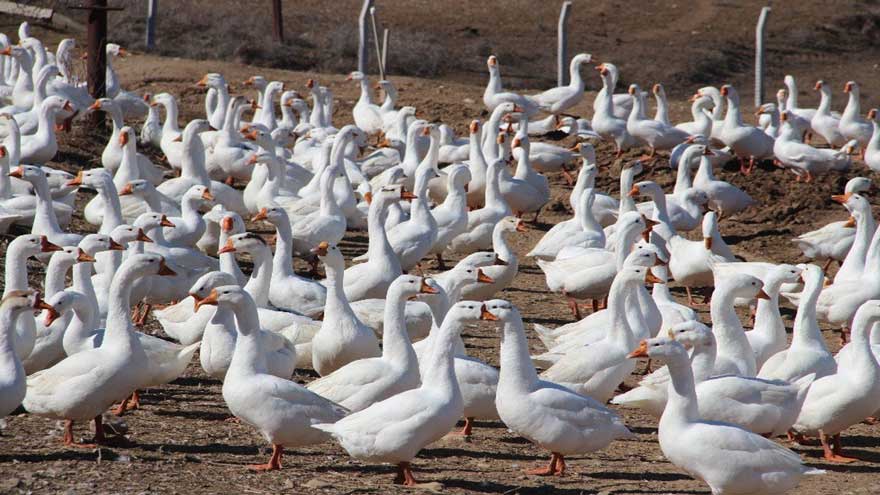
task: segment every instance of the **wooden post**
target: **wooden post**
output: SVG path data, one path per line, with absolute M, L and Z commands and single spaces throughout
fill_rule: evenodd
M 755 59 L 755 108 L 760 107 L 764 101 L 764 39 L 766 23 L 768 15 L 772 8 L 768 6 L 762 8 L 756 28 L 756 43 L 755 48 L 756 52 Z
M 89 0 L 88 5 L 90 7 L 88 19 L 87 44 L 87 81 L 89 94 L 96 99 L 106 96 L 106 75 L 107 57 L 106 53 L 107 33 L 107 0 Z M 104 112 L 92 112 L 91 121 L 94 126 L 101 127 L 104 122 Z
M 375 7 L 370 7 L 370 13 L 372 28 L 373 35 L 375 47 L 377 54 L 377 59 L 379 67 L 380 80 L 384 80 L 384 65 L 382 61 L 382 54 L 378 34 L 376 18 L 375 13 Z
M 148 4 L 148 7 L 146 23 L 146 38 L 145 42 L 147 50 L 151 50 L 155 48 L 155 34 L 158 11 L 158 0 L 147 0 Z
M 358 70 L 365 75 L 367 72 L 368 55 L 367 42 L 367 17 L 373 4 L 373 0 L 364 0 L 359 20 L 359 39 L 358 62 Z
M 570 13 L 572 1 L 565 1 L 562 5 L 558 23 L 558 47 L 557 76 L 558 86 L 562 86 L 567 85 L 569 76 L 567 68 L 568 63 L 567 48 L 567 23 Z
M 273 37 L 276 42 L 283 43 L 284 39 L 283 28 L 283 21 L 281 0 L 272 0 L 273 24 Z
M 388 70 L 387 62 L 388 48 L 390 34 L 390 30 L 388 28 L 384 28 L 383 33 L 383 37 L 382 52 L 381 61 L 384 72 L 387 74 Z

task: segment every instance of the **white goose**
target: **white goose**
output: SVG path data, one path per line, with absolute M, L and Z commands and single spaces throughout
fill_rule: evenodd
M 453 239 L 449 246 L 450 251 L 465 254 L 469 254 L 475 251 L 491 248 L 492 232 L 495 225 L 503 218 L 511 215 L 511 210 L 501 191 L 501 176 L 505 170 L 505 165 L 503 161 L 497 160 L 490 164 L 486 172 L 485 202 L 483 207 L 469 212 L 467 230 Z
M 514 232 L 522 233 L 527 230 L 523 221 L 515 217 L 506 217 L 493 228 L 493 250 L 496 256 L 496 263 L 490 266 L 483 267 L 483 273 L 493 281 L 488 283 L 470 284 L 462 289 L 461 295 L 462 299 L 477 300 L 487 300 L 497 293 L 509 287 L 512 283 L 519 270 L 518 256 L 508 243 L 507 236 Z
M 659 337 L 642 343 L 629 357 L 646 357 L 666 360 L 670 375 L 669 398 L 659 424 L 658 435 L 662 452 L 671 462 L 708 484 L 713 493 L 783 493 L 796 487 L 803 475 L 824 473 L 805 466 L 799 456 L 769 440 L 740 427 L 727 423 L 705 421 L 700 418 L 693 376 L 684 346 L 668 338 Z
M 592 55 L 585 53 L 579 53 L 572 58 L 569 64 L 570 80 L 569 85 L 556 87 L 535 95 L 530 95 L 530 99 L 535 102 L 542 111 L 557 115 L 566 111 L 580 102 L 584 95 L 584 91 L 585 83 L 581 75 L 580 69 L 583 64 L 588 64 L 592 62 Z
M 802 267 L 785 264 L 781 264 L 773 268 L 768 275 L 762 277 L 764 293 L 769 296 L 768 300 L 758 298 L 753 330 L 745 332 L 755 356 L 757 369 L 760 370 L 770 357 L 784 350 L 788 343 L 785 325 L 780 314 L 779 303 L 779 293 L 783 284 L 799 282 L 803 271 Z
M 629 88 L 629 93 L 633 99 L 633 109 L 629 115 L 626 126 L 626 131 L 635 138 L 643 140 L 650 148 L 650 156 L 653 156 L 656 150 L 668 150 L 685 141 L 690 135 L 686 132 L 661 121 L 646 118 L 644 109 L 642 105 L 641 90 L 638 85 L 632 84 Z
M 618 116 L 618 105 L 612 93 L 616 79 L 616 67 L 612 74 L 611 65 L 606 63 L 596 67 L 602 79 L 603 87 L 597 95 L 594 104 L 594 115 L 592 121 L 593 128 L 602 138 L 614 140 L 616 147 L 616 154 L 618 158 L 628 149 L 637 145 L 639 141 L 627 131 L 628 125 L 625 117 L 632 113 L 628 111 L 622 112 L 624 116 Z M 630 97 L 630 108 L 633 103 Z
M 839 123 L 839 130 L 845 139 L 849 140 L 853 139 L 857 140 L 863 153 L 867 147 L 872 134 L 872 124 L 860 116 L 860 92 L 859 85 L 854 81 L 850 81 L 845 84 L 844 92 L 849 94 L 849 98 Z
M 452 307 L 444 320 L 439 336 L 420 386 L 399 393 L 352 414 L 334 424 L 318 424 L 316 428 L 329 432 L 350 455 L 363 461 L 393 463 L 398 464 L 398 476 L 395 483 L 411 486 L 417 484 L 412 473 L 410 462 L 422 448 L 438 440 L 448 433 L 461 416 L 463 409 L 463 398 L 456 378 L 454 364 L 454 352 L 455 342 L 464 323 L 474 322 L 482 318 L 479 303 L 468 301 L 459 303 Z
M 820 79 L 815 84 L 814 89 L 821 92 L 821 98 L 819 106 L 810 121 L 810 125 L 813 131 L 820 135 L 830 146 L 835 147 L 843 146 L 847 141 L 839 129 L 841 119 L 841 115 L 831 111 L 831 103 L 832 91 L 830 86 Z
M 538 111 L 538 104 L 529 97 L 510 92 L 506 92 L 503 90 L 498 60 L 496 56 L 492 55 L 487 60 L 487 65 L 489 72 L 489 80 L 483 95 L 483 102 L 489 111 L 494 111 L 497 107 L 503 103 L 512 103 L 522 108 L 526 114 L 531 115 Z
M 507 427 L 553 453 L 548 468 L 530 471 L 529 474 L 546 475 L 563 475 L 565 471 L 564 456 L 601 450 L 616 439 L 626 439 L 634 437 L 616 414 L 596 401 L 550 381 L 540 380 L 529 359 L 529 351 L 521 317 L 517 309 L 506 300 L 490 300 L 484 304 L 484 318 L 494 321 L 501 326 L 500 375 L 496 397 L 496 406 L 500 417 Z
M 0 369 L 4 370 L 3 376 L 0 382 L 0 420 L 19 407 L 26 395 L 26 373 L 21 361 L 16 352 L 14 344 L 16 323 L 21 315 L 28 311 L 32 312 L 37 309 L 55 310 L 42 300 L 37 292 L 29 291 L 11 291 L 3 297 L 2 304 L 0 304 Z
M 273 446 L 273 453 L 268 463 L 250 467 L 259 471 L 280 469 L 284 446 L 295 447 L 326 441 L 327 436 L 313 427 L 317 424 L 336 421 L 346 415 L 346 409 L 311 392 L 293 381 L 275 376 L 268 371 L 264 348 L 265 344 L 259 330 L 259 320 L 254 302 L 243 289 L 236 286 L 224 286 L 212 290 L 209 296 L 200 300 L 200 304 L 212 304 L 232 310 L 238 323 L 235 350 L 223 383 L 223 397 L 232 414 L 257 428 Z
M 719 94 L 727 99 L 727 112 L 718 138 L 730 147 L 736 156 L 740 159 L 741 169 L 746 174 L 750 173 L 754 166 L 756 160 L 763 160 L 773 157 L 773 148 L 774 140 L 760 129 L 743 123 L 740 107 L 740 97 L 732 85 L 723 85 Z M 747 159 L 749 165 L 744 165 Z
M 360 411 L 402 392 L 419 387 L 420 381 L 418 360 L 409 338 L 405 324 L 405 314 L 404 310 L 407 299 L 420 293 L 434 293 L 435 289 L 426 284 L 423 278 L 409 275 L 401 275 L 389 286 L 385 312 L 385 326 L 383 332 L 382 356 L 356 360 L 308 384 L 308 389 L 353 411 Z M 460 409 L 456 416 L 456 421 L 461 415 Z

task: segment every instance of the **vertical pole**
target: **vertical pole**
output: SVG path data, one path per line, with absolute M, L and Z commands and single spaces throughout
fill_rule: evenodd
M 756 108 L 763 104 L 764 98 L 764 46 L 765 30 L 767 18 L 772 8 L 768 6 L 762 8 L 756 28 L 755 63 L 755 106 Z
M 155 48 L 155 32 L 158 13 L 158 0 L 147 0 L 148 4 L 148 8 L 146 24 L 146 38 L 145 42 L 147 50 L 151 50 Z
M 88 5 L 90 7 L 88 19 L 87 48 L 87 60 L 88 90 L 90 95 L 96 99 L 106 96 L 106 59 L 107 21 L 106 0 L 89 0 Z M 92 112 L 92 124 L 99 127 L 103 122 L 103 112 Z
M 272 0 L 273 26 L 273 37 L 276 42 L 283 43 L 284 40 L 282 10 L 281 0 Z
M 364 0 L 359 19 L 359 39 L 358 62 L 358 71 L 365 74 L 368 72 L 366 68 L 368 61 L 367 36 L 367 17 L 374 0 Z
M 390 31 L 388 28 L 384 28 L 383 33 L 382 53 L 381 60 L 383 69 L 387 75 L 388 68 L 387 63 L 388 46 L 389 42 Z
M 384 80 L 384 65 L 382 62 L 382 55 L 378 33 L 375 12 L 375 7 L 370 7 L 370 13 L 372 28 L 373 35 L 375 47 L 377 54 L 377 59 L 379 67 L 380 80 Z
M 568 84 L 568 79 L 569 75 L 567 69 L 568 62 L 567 49 L 567 23 L 570 13 L 572 1 L 565 1 L 562 5 L 558 23 L 558 47 L 557 76 L 558 86 L 563 86 Z

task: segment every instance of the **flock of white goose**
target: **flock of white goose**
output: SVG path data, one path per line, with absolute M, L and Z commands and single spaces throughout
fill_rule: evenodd
M 745 262 L 735 258 L 719 232 L 719 220 L 756 205 L 746 192 L 713 176 L 713 167 L 736 157 L 747 174 L 758 160 L 772 160 L 808 181 L 825 171 L 847 169 L 857 150 L 871 169 L 880 170 L 880 139 L 874 110 L 861 117 L 857 83 L 846 83 L 849 101 L 842 115 L 831 112 L 831 86 L 819 81 L 819 109 L 799 108 L 794 80 L 788 77 L 777 102 L 760 106 L 760 126 L 745 124 L 735 88 L 700 88 L 692 99 L 693 121 L 671 125 L 663 86 L 653 85 L 657 114 L 646 117 L 646 94 L 635 84 L 615 95 L 618 71 L 610 62 L 596 65 L 602 83 L 590 122 L 565 113 L 584 98 L 583 70 L 592 57 L 581 53 L 571 60 L 571 84 L 531 96 L 503 90 L 498 59 L 490 56 L 484 102 L 492 116 L 470 123 L 468 137 L 456 137 L 450 127 L 418 119 L 414 107 L 398 107 L 394 84 L 380 81 L 386 100 L 377 105 L 365 74 L 350 74 L 361 90 L 350 125 L 334 128 L 333 93 L 311 79 L 306 84 L 311 104 L 282 83 L 254 76 L 245 83 L 258 93 L 255 99 L 230 94 L 222 74 L 210 73 L 197 83 L 207 89 L 205 116 L 178 128 L 178 104 L 170 93 L 141 97 L 121 89 L 111 63 L 107 67 L 108 97 L 92 100 L 70 70 L 74 42 L 63 40 L 54 56 L 22 25 L 17 46 L 0 33 L 0 219 L 3 232 L 16 225 L 32 229 L 7 244 L 0 323 L 0 418 L 22 407 L 29 414 L 65 420 L 64 444 L 77 447 L 73 423 L 95 421 L 95 443 L 107 442 L 100 418 L 115 402 L 117 414 L 137 406 L 139 389 L 162 386 L 181 376 L 197 350 L 204 373 L 223 381 L 222 396 L 233 415 L 258 430 L 273 447 L 272 459 L 254 469 L 279 469 L 284 450 L 333 439 L 355 459 L 398 465 L 398 483 L 416 484 L 409 464 L 421 449 L 444 436 L 463 418 L 469 436 L 475 419 L 496 420 L 552 454 L 549 464 L 530 474 L 563 475 L 566 456 L 593 452 L 633 435 L 606 402 L 641 409 L 659 418 L 659 444 L 668 460 L 709 485 L 713 494 L 782 493 L 817 471 L 771 437 L 819 436 L 829 462 L 851 462 L 842 454 L 840 433 L 880 410 L 880 235 L 864 192 L 871 186 L 867 178 L 852 179 L 837 200 L 851 213 L 850 221 L 834 223 L 795 240 L 809 258 L 842 264 L 831 284 L 819 266 Z M 534 327 L 547 352 L 531 356 L 519 308 L 494 296 L 511 284 L 520 266 L 508 239 L 524 229 L 523 214 L 538 214 L 551 196 L 546 174 L 581 163 L 569 197 L 574 217 L 555 225 L 530 252 L 544 272 L 549 289 L 566 297 L 578 321 L 556 328 Z M 109 113 L 113 130 L 98 167 L 71 175 L 45 165 L 58 153 L 56 132 L 95 110 Z M 591 139 L 613 140 L 619 153 L 634 147 L 649 148 L 651 156 L 622 168 L 619 200 L 595 189 L 598 167 Z M 459 333 L 481 319 L 500 332 L 500 371 L 470 356 Z M 670 295 L 668 281 L 690 288 L 713 288 L 710 328 Z M 670 151 L 677 182 L 671 194 L 653 182 L 635 179 L 659 150 Z M 348 268 L 338 244 L 349 230 L 367 229 L 369 250 Z M 631 391 L 614 395 L 641 356 L 665 362 Z M 826 348 L 818 321 L 851 329 L 851 341 L 835 356 Z M 465 257 L 452 268 L 422 278 L 420 262 L 450 253 Z M 799 306 L 790 344 L 779 311 L 780 296 Z M 41 292 L 29 286 L 27 258 L 48 262 Z M 581 143 L 570 149 L 531 139 L 550 132 L 577 136 Z M 295 257 L 324 268 L 325 279 L 304 277 L 292 270 Z M 263 237 L 245 230 L 245 218 L 275 228 L 274 251 Z M 151 310 L 170 340 L 137 331 Z M 745 331 L 734 307 L 755 303 L 754 329 Z M 313 368 L 321 377 L 302 386 L 290 380 L 295 368 Z M 97 228 L 97 234 L 79 234 L 66 229 L 75 214 Z M 137 146 L 160 148 L 171 169 L 153 163 Z M 78 188 L 98 191 L 81 212 L 74 209 Z M 247 254 L 254 261 L 251 273 L 242 272 L 235 253 Z M 580 303 L 593 300 L 593 312 L 581 319 Z M 138 133 L 125 123 L 146 117 Z M 109 60 L 126 53 L 109 44 Z M 701 228 L 698 241 L 681 234 Z

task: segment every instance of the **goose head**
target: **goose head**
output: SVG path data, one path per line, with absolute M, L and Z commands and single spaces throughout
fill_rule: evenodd
M 523 220 L 514 216 L 507 216 L 502 219 L 497 225 L 496 223 L 495 229 L 499 229 L 503 232 L 519 232 L 521 233 L 529 231 Z
M 661 336 L 650 339 L 642 340 L 637 348 L 626 356 L 632 359 L 636 358 L 647 357 L 653 359 L 657 359 L 668 364 L 679 366 L 688 364 L 688 355 L 684 346 L 679 342 L 667 336 Z
M 119 270 L 129 269 L 133 270 L 134 274 L 141 277 L 152 275 L 165 276 L 175 276 L 178 274 L 168 266 L 163 256 L 152 253 L 146 254 L 132 254 L 125 260 Z
M 118 192 L 119 196 L 134 195 L 141 198 L 148 196 L 155 190 L 155 187 L 148 181 L 144 179 L 136 179 L 126 183 Z
M 46 310 L 52 313 L 57 313 L 56 309 L 42 299 L 39 292 L 31 290 L 17 290 L 9 292 L 0 303 L 0 308 L 5 311 L 10 311 L 15 317 L 25 311 L 42 310 Z
M 845 186 L 845 192 L 854 192 L 852 193 L 869 191 L 871 188 L 871 179 L 864 177 L 854 177 L 847 182 Z
M 704 243 L 707 250 L 712 250 L 713 240 L 716 235 L 720 235 L 718 228 L 717 214 L 713 211 L 709 211 L 704 214 L 701 227 Z
M 123 244 L 116 242 L 111 235 L 99 234 L 88 234 L 80 240 L 78 247 L 85 256 L 81 256 L 78 262 L 94 262 L 94 257 L 97 253 L 107 251 L 120 251 L 124 250 Z M 85 258 L 92 258 L 91 260 Z
M 477 251 L 479 252 L 472 253 L 461 260 L 456 264 L 456 268 L 459 266 L 482 267 L 494 265 L 507 265 L 507 262 L 503 260 L 493 251 Z
M 515 322 L 521 320 L 521 316 L 516 306 L 507 300 L 497 299 L 484 301 L 480 310 L 481 314 L 480 319 L 491 322 L 496 325 L 503 325 L 507 323 Z M 502 334 L 502 342 L 504 338 Z
M 53 308 L 52 312 L 48 310 L 42 325 L 49 327 L 57 320 L 66 313 L 71 310 L 76 310 L 83 307 L 89 303 L 87 296 L 79 292 L 70 289 L 60 291 L 49 298 L 47 304 Z
M 189 290 L 189 295 L 197 300 L 206 298 L 210 294 L 211 290 L 221 286 L 236 285 L 237 281 L 233 275 L 222 271 L 211 271 L 199 277 Z
M 447 179 L 450 189 L 458 189 L 460 188 L 466 192 L 468 191 L 468 183 L 472 180 L 472 176 L 469 166 L 462 164 L 455 164 L 446 168 L 447 172 Z
M 263 91 L 268 84 L 268 80 L 264 77 L 260 75 L 256 75 L 248 78 L 242 84 L 245 86 L 253 87 L 259 91 Z
M 582 64 L 588 64 L 594 62 L 592 55 L 588 53 L 579 53 L 573 57 L 570 63 L 571 67 L 574 67 L 579 69 Z
M 225 79 L 221 74 L 217 73 L 206 73 L 196 84 L 196 86 L 203 87 L 209 87 L 217 89 L 224 88 L 226 87 L 226 83 Z
M 404 274 L 395 279 L 389 287 L 387 299 L 392 300 L 410 299 L 421 294 L 437 294 L 437 289 L 428 284 L 425 278 L 418 276 Z
M 484 303 L 475 301 L 461 301 L 452 305 L 444 318 L 444 323 L 448 319 L 460 323 L 474 323 L 483 319 Z M 462 325 L 453 325 L 457 332 L 461 330 Z
M 167 216 L 161 213 L 152 212 L 148 212 L 142 214 L 136 218 L 133 226 L 141 229 L 145 232 L 150 232 L 160 227 L 167 227 L 172 228 L 176 226 L 167 218 Z
M 260 124 L 250 124 L 241 131 L 244 138 L 255 143 L 265 150 L 275 150 L 275 143 L 268 128 Z
M 58 251 L 52 253 L 50 262 L 59 266 L 65 271 L 78 262 L 95 262 L 94 258 L 82 249 L 76 246 L 64 246 Z
M 134 129 L 128 126 L 124 126 L 121 130 L 120 128 L 119 142 L 120 146 L 125 147 L 131 150 L 135 150 L 136 137 Z
M 123 58 L 127 57 L 129 54 L 127 50 L 126 50 L 118 44 L 114 43 L 106 43 L 106 52 L 108 56 L 111 56 Z
M 253 257 L 257 257 L 266 256 L 270 253 L 270 249 L 265 239 L 257 234 L 250 232 L 238 234 L 230 236 L 224 246 L 218 250 L 218 254 L 243 252 L 249 254 Z
M 710 327 L 698 321 L 685 321 L 672 326 L 666 332 L 668 337 L 680 343 L 687 348 L 711 346 L 715 346 L 715 339 Z
M 765 292 L 777 292 L 782 283 L 795 283 L 800 281 L 803 270 L 800 266 L 785 264 L 779 264 L 773 268 L 765 279 L 764 284 Z
M 666 266 L 669 257 L 663 254 L 657 246 L 649 242 L 641 242 L 636 245 L 634 250 L 625 258 L 624 265 L 629 266 L 638 266 L 650 268 L 655 267 Z M 658 283 L 665 283 L 663 282 L 655 282 Z
M 224 211 L 218 223 L 219 223 L 222 232 L 228 235 L 240 234 L 246 232 L 246 226 L 242 217 L 233 211 Z
M 497 71 L 499 70 L 498 61 L 497 57 L 494 55 L 490 55 L 487 59 L 487 66 L 490 72 Z
M 854 81 L 848 81 L 844 87 L 844 92 L 851 94 L 855 97 L 859 97 L 859 84 Z
M 67 182 L 66 186 L 73 186 L 84 187 L 99 190 L 106 190 L 110 188 L 113 183 L 111 174 L 106 169 L 100 168 L 95 169 L 80 170 L 75 177 Z
M 275 205 L 269 205 L 261 208 L 256 215 L 254 215 L 250 220 L 254 222 L 259 221 L 267 221 L 274 225 L 278 225 L 284 222 L 289 222 L 287 212 L 282 207 Z
M 652 181 L 641 181 L 641 182 L 634 184 L 628 194 L 629 197 L 636 198 L 641 195 L 645 195 L 653 199 L 665 194 L 662 188 L 656 183 Z
M 197 299 L 195 303 L 195 310 L 198 311 L 202 306 L 210 305 L 229 308 L 237 313 L 246 308 L 256 308 L 255 302 L 248 292 L 238 285 L 224 285 L 211 289 L 207 297 Z M 259 329 L 255 328 L 247 328 L 237 324 L 238 331 L 246 335 Z
M 318 257 L 324 264 L 328 264 L 332 266 L 344 267 L 344 259 L 343 255 L 336 244 L 332 244 L 326 241 L 321 241 L 316 247 L 311 249 L 310 252 Z
M 208 187 L 203 185 L 194 185 L 185 192 L 183 196 L 183 201 L 191 201 L 197 204 L 203 204 L 212 202 L 215 198 Z
M 741 298 L 749 300 L 757 298 L 760 299 L 769 299 L 769 295 L 763 290 L 763 282 L 756 277 L 747 274 L 737 273 L 722 278 L 716 279 L 716 289 L 723 286 L 726 293 L 735 298 Z
M 349 81 L 354 81 L 359 82 L 365 79 L 366 77 L 362 72 L 358 71 L 352 71 L 347 75 L 346 80 Z
M 151 238 L 148 237 L 142 228 L 131 225 L 121 224 L 111 231 L 110 236 L 116 243 L 123 246 L 131 242 L 137 241 L 142 242 L 153 242 Z

